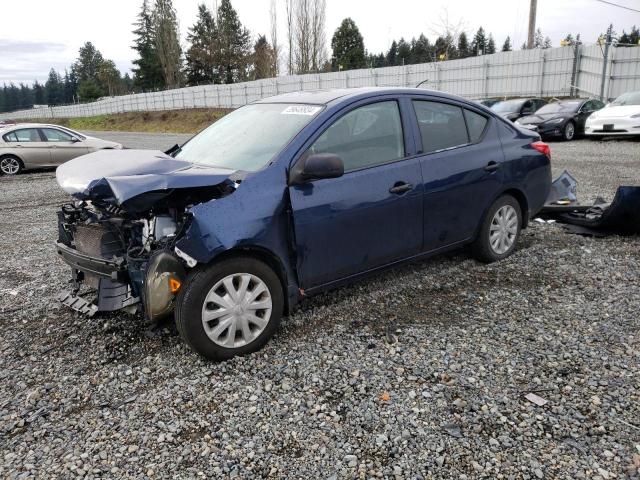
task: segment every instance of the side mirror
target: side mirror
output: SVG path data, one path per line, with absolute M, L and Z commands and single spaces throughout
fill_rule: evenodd
M 341 177 L 344 173 L 344 164 L 341 158 L 334 154 L 326 153 L 324 154 L 312 154 L 299 160 L 290 172 L 289 185 L 300 185 L 312 180 L 334 178 Z
M 81 141 L 80 139 L 76 137 L 72 137 L 71 142 L 73 143 L 77 143 Z

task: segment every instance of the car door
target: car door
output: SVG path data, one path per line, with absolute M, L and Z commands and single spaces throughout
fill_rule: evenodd
M 412 101 L 415 112 L 415 126 L 419 143 L 419 159 L 424 185 L 424 251 L 435 251 L 469 240 L 473 237 L 486 210 L 501 191 L 503 174 L 501 170 L 504 158 L 494 118 L 478 110 L 452 102 L 436 99 L 416 99 Z
M 22 161 L 27 168 L 42 166 L 46 166 L 51 164 L 51 158 L 47 142 L 45 142 L 36 128 L 16 129 L 3 137 L 10 147 L 14 150 L 16 154 Z
M 59 165 L 67 161 L 82 155 L 89 153 L 88 147 L 79 139 L 66 132 L 59 129 L 49 127 L 40 129 L 42 135 L 47 141 L 50 147 L 52 163 L 54 165 Z
M 339 178 L 319 180 L 289 188 L 294 228 L 299 280 L 302 287 L 308 289 L 322 285 L 418 254 L 422 246 L 422 181 L 419 161 L 415 158 L 408 158 L 414 150 L 405 127 L 407 120 L 406 108 L 401 110 L 399 98 L 387 97 L 378 101 L 361 103 L 339 113 L 307 143 L 303 156 L 318 153 L 332 153 L 341 157 L 344 163 L 345 173 Z

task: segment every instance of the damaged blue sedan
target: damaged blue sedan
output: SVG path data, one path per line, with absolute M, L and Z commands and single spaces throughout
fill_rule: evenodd
M 196 352 L 210 359 L 222 360 L 257 350 L 276 332 L 281 319 L 304 297 L 344 284 L 380 269 L 467 245 L 483 263 L 504 259 L 514 251 L 522 228 L 543 205 L 551 186 L 550 149 L 536 133 L 518 128 L 482 106 L 455 96 L 428 90 L 366 88 L 284 94 L 259 101 L 232 112 L 182 145 L 166 153 L 139 150 L 101 151 L 72 160 L 57 169 L 58 184 L 75 199 L 59 209 L 57 252 L 72 269 L 71 289 L 60 298 L 67 306 L 89 315 L 121 309 L 142 312 L 151 321 L 174 313 L 179 333 Z

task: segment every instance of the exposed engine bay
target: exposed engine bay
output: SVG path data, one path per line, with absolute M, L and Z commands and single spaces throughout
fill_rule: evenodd
M 218 184 L 145 191 L 120 202 L 115 193 L 102 188 L 99 195 L 93 194 L 73 195 L 84 199 L 62 205 L 58 213 L 58 231 L 57 252 L 72 268 L 71 289 L 59 298 L 64 304 L 91 317 L 98 312 L 108 312 L 124 309 L 133 313 L 143 311 L 150 321 L 169 314 L 173 311 L 173 303 L 188 270 L 196 265 L 190 257 L 176 248 L 176 241 L 186 232 L 191 220 L 190 207 L 228 195 L 238 187 L 240 181 L 226 180 Z

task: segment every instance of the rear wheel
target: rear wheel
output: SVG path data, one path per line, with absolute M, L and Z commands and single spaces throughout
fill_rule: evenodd
M 14 156 L 5 156 L 0 159 L 0 172 L 4 175 L 16 175 L 20 173 L 24 168 L 21 160 Z
M 261 348 L 277 330 L 282 316 L 284 303 L 282 286 L 278 277 L 269 266 L 255 259 L 238 257 L 222 261 L 195 271 L 185 283 L 178 297 L 176 312 L 176 322 L 178 330 L 187 344 L 200 355 L 213 360 L 226 360 L 235 356 L 253 352 Z
M 515 198 L 509 195 L 503 195 L 492 204 L 484 218 L 477 237 L 472 246 L 472 251 L 475 257 L 482 262 L 489 263 L 504 259 L 513 253 L 520 234 L 522 223 L 522 215 L 519 203 Z
M 563 129 L 562 133 L 563 137 L 563 140 L 568 141 L 573 140 L 575 136 L 576 131 L 575 130 L 575 125 L 572 121 L 568 121 Z

